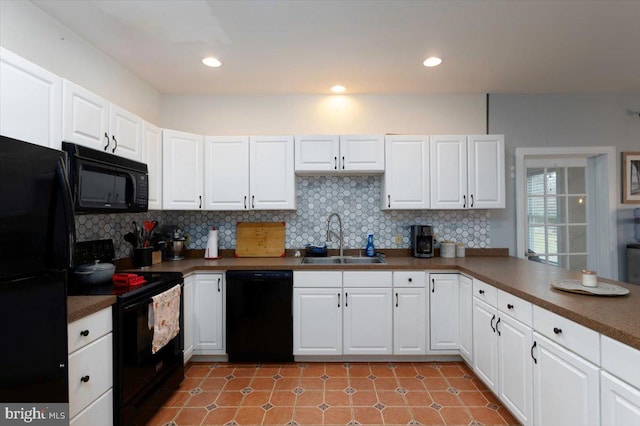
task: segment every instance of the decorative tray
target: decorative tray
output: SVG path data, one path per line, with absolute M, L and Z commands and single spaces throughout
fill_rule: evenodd
M 580 294 L 604 296 L 621 296 L 629 294 L 629 290 L 618 285 L 614 284 L 599 282 L 598 283 L 597 287 L 587 287 L 582 285 L 582 281 L 577 279 L 566 279 L 564 280 L 552 280 L 550 283 L 553 288 L 564 291 Z

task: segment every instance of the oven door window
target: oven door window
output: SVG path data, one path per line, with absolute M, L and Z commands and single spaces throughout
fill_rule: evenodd
M 104 168 L 97 167 L 92 165 L 84 164 L 80 168 L 78 187 L 78 202 L 81 207 L 101 207 L 120 208 L 125 209 L 127 204 L 127 187 L 133 187 L 130 182 L 131 177 L 125 173 L 120 173 Z
M 122 334 L 122 348 L 120 348 L 122 355 L 122 382 L 123 398 L 125 402 L 136 396 L 140 391 L 154 381 L 162 377 L 179 359 L 181 363 L 182 357 L 179 335 L 153 355 L 152 351 L 153 329 L 149 329 L 148 322 L 149 298 L 141 302 L 136 303 L 124 308 Z

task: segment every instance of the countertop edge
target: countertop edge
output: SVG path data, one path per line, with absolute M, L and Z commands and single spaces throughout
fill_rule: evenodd
M 67 296 L 67 321 L 69 324 L 115 304 L 116 300 L 116 296 Z

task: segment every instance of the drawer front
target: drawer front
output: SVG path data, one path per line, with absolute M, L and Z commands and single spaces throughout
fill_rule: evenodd
M 533 322 L 535 330 L 546 337 L 585 358 L 598 366 L 600 365 L 600 339 L 598 333 L 572 321 L 535 305 L 533 308 Z
M 70 426 L 113 426 L 113 390 L 109 389 L 106 393 L 101 396 L 82 411 L 70 421 Z
M 503 313 L 521 322 L 530 327 L 533 327 L 533 306 L 531 303 L 517 297 L 501 290 L 498 290 L 498 309 Z
M 611 338 L 601 335 L 602 352 L 602 368 L 617 377 L 625 381 L 640 390 L 640 351 Z
M 342 287 L 342 271 L 293 271 L 294 287 L 312 287 L 316 288 L 329 287 Z
M 393 271 L 393 287 L 424 287 L 426 280 L 426 273 L 423 271 Z
M 474 278 L 473 281 L 473 296 L 485 302 L 494 307 L 498 306 L 497 305 L 497 289 L 494 287 L 484 282 Z
M 80 348 L 111 332 L 112 330 L 112 308 L 109 307 L 73 322 L 68 325 L 68 352 L 71 353 Z
M 112 334 L 110 333 L 75 352 L 69 356 L 69 405 L 70 417 L 72 418 L 110 388 L 112 387 L 113 366 L 112 343 Z
M 392 287 L 392 271 L 343 271 L 343 283 L 344 287 Z

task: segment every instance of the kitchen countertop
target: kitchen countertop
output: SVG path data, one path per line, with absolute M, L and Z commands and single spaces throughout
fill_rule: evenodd
M 116 296 L 67 296 L 67 322 L 70 323 L 77 320 L 99 311 L 112 305 L 116 302 Z
M 145 268 L 144 271 L 163 272 L 176 271 L 187 275 L 194 272 L 237 270 L 274 270 L 279 269 L 310 270 L 454 270 L 470 275 L 498 288 L 626 344 L 640 350 L 640 286 L 598 278 L 600 281 L 615 283 L 630 290 L 630 295 L 619 297 L 604 297 L 573 294 L 551 288 L 549 284 L 550 280 L 569 279 L 581 279 L 581 274 L 536 262 L 505 256 L 471 256 L 463 258 L 440 258 L 420 259 L 407 256 L 386 256 L 386 264 L 356 265 L 303 265 L 300 258 L 293 257 L 275 258 L 234 258 L 230 257 L 213 260 L 190 258 L 180 261 L 167 261 Z

